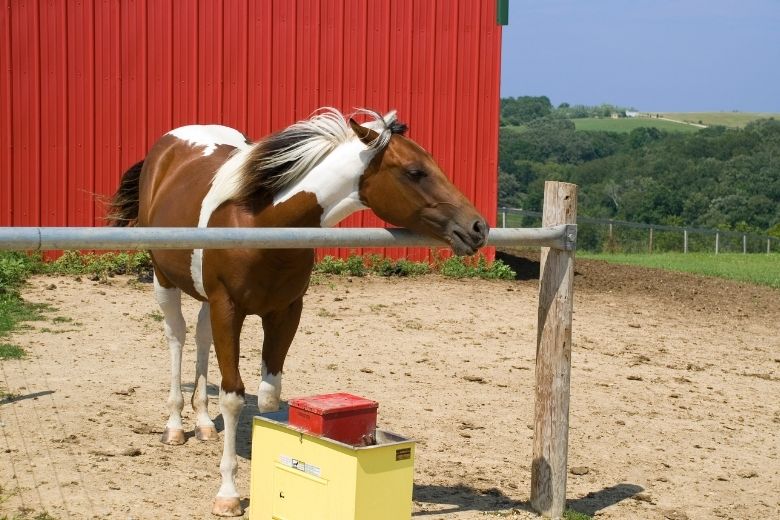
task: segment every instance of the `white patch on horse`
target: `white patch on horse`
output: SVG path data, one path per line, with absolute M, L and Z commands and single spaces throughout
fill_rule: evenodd
M 217 125 L 190 125 L 173 129 L 167 133 L 187 142 L 193 146 L 205 146 L 202 156 L 208 156 L 214 153 L 214 152 L 219 145 L 227 145 L 239 148 L 247 146 L 245 136 L 240 132 L 236 130 L 225 126 Z
M 244 405 L 244 397 L 232 392 L 225 392 L 220 389 L 220 397 L 219 404 L 224 423 L 224 439 L 223 454 L 220 465 L 220 470 L 222 477 L 222 482 L 216 497 L 231 498 L 240 496 L 237 490 L 235 482 L 235 478 L 237 470 L 236 447 L 236 434 L 239 417 Z
M 186 325 L 181 310 L 181 290 L 177 288 L 165 288 L 160 285 L 158 279 L 154 275 L 154 293 L 157 302 L 163 312 L 165 333 L 169 346 L 171 362 L 170 387 L 168 402 L 169 418 L 165 428 L 172 430 L 183 430 L 181 413 L 183 408 L 183 397 L 181 389 L 181 370 L 182 350 L 186 334 Z
M 282 372 L 275 374 L 269 374 L 264 360 L 261 367 L 261 379 L 258 390 L 257 399 L 257 403 L 258 409 L 262 412 L 278 411 L 280 402 L 281 390 Z
M 301 192 L 313 193 L 323 210 L 320 224 L 324 227 L 334 226 L 349 215 L 366 207 L 361 201 L 359 195 L 359 180 L 376 152 L 369 149 L 356 138 L 341 145 L 328 155 L 301 180 L 277 194 L 274 199 L 274 205 L 279 205 Z
M 252 146 L 244 141 L 242 136 L 242 142 L 226 143 L 237 148 L 226 162 L 218 169 L 212 180 L 210 188 L 202 202 L 199 216 L 198 227 L 208 227 L 208 223 L 213 212 L 223 203 L 236 195 L 239 187 L 239 170 L 246 160 L 247 156 L 251 150 Z M 194 287 L 199 294 L 206 298 L 206 293 L 203 283 L 203 271 L 202 267 L 203 257 L 203 249 L 195 249 L 192 254 L 191 261 L 191 273 Z M 236 131 L 225 127 L 213 126 L 229 130 L 241 134 Z

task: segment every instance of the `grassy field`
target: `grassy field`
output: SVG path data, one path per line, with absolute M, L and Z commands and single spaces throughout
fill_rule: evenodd
M 607 131 L 625 133 L 641 127 L 653 127 L 671 132 L 695 132 L 700 129 L 690 125 L 661 120 L 646 118 L 622 118 L 618 119 L 606 118 L 582 118 L 572 120 L 575 124 L 576 130 L 587 131 Z
M 746 255 L 735 253 L 717 255 L 705 253 L 696 253 L 622 254 L 590 253 L 577 251 L 577 256 L 581 258 L 601 260 L 609 262 L 692 273 L 754 283 L 780 289 L 780 254 L 754 254 Z
M 748 123 L 757 119 L 773 117 L 780 120 L 780 113 L 762 113 L 740 112 L 699 112 L 677 113 L 669 113 L 665 112 L 659 114 L 666 118 L 695 123 L 700 123 L 706 125 L 718 125 L 736 128 L 744 127 Z

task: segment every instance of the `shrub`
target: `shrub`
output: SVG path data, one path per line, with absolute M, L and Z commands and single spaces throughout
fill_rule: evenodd
M 25 253 L 13 252 L 0 252 L 0 294 L 15 291 L 18 286 L 34 271 L 39 263 L 39 259 L 29 256 Z
M 500 279 L 509 280 L 515 278 L 515 274 L 510 267 L 500 260 L 496 260 L 492 264 L 488 264 L 486 258 L 480 255 L 476 260 L 472 257 L 468 258 L 458 257 L 450 257 L 440 263 L 439 268 L 440 273 L 445 276 L 457 278 L 476 277 L 486 279 Z

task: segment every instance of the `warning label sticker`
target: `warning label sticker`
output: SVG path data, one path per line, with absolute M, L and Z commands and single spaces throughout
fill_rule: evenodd
M 308 464 L 303 461 L 284 455 L 279 455 L 279 462 L 283 465 L 289 467 L 316 477 L 321 477 L 321 468 L 312 464 Z

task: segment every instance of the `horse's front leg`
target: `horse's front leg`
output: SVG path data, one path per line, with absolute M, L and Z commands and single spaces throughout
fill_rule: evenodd
M 258 408 L 262 412 L 278 411 L 280 402 L 283 364 L 298 327 L 302 310 L 302 297 L 285 309 L 268 314 L 262 318 L 264 337 L 262 357 L 261 379 L 258 390 L 257 398 Z
M 203 303 L 200 310 L 196 329 L 195 340 L 197 347 L 197 355 L 195 381 L 195 386 L 191 402 L 196 417 L 195 438 L 202 441 L 218 439 L 218 435 L 215 426 L 208 413 L 208 400 L 207 381 L 209 353 L 213 338 L 210 317 L 210 307 L 209 303 Z
M 181 310 L 181 290 L 174 287 L 166 288 L 161 285 L 155 273 L 154 280 L 154 289 L 155 297 L 164 315 L 164 325 L 166 338 L 169 346 L 171 366 L 169 396 L 167 402 L 169 413 L 169 418 L 161 439 L 164 444 L 179 445 L 185 443 L 185 438 L 181 414 L 184 402 L 181 387 L 181 367 L 182 349 L 186 334 L 186 325 Z
M 239 314 L 227 296 L 210 297 L 211 321 L 215 349 L 222 378 L 219 404 L 224 423 L 224 438 L 223 453 L 220 465 L 222 482 L 214 502 L 213 513 L 218 516 L 240 516 L 242 512 L 239 495 L 235 481 L 237 470 L 236 445 L 236 432 L 240 414 L 245 402 L 245 389 L 239 371 L 239 338 L 245 315 Z

